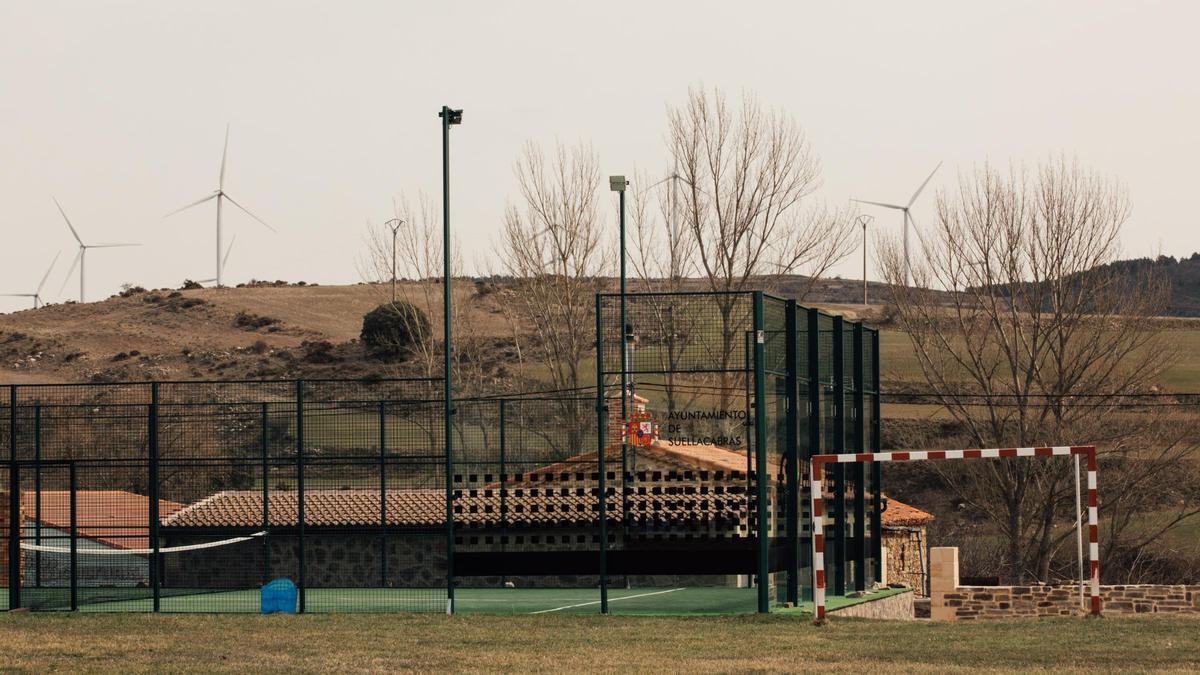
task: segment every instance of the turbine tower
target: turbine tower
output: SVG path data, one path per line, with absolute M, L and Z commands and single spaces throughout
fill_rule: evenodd
M 22 293 L 0 294 L 5 297 L 29 297 L 33 299 L 34 303 L 34 309 L 38 309 L 42 303 L 40 294 L 62 252 L 60 250 L 56 255 L 33 293 Z
M 80 271 L 80 290 L 79 303 L 85 302 L 86 279 L 85 268 L 87 250 L 94 248 L 108 248 L 141 246 L 140 244 L 132 243 L 121 243 L 85 244 L 60 205 L 55 197 L 54 201 L 79 246 L 78 252 L 67 274 L 62 287 L 60 287 L 59 294 L 64 289 L 77 265 Z
M 852 199 L 852 201 L 901 211 L 903 215 L 903 244 L 905 285 L 910 284 L 910 257 L 909 230 L 913 220 L 910 214 L 911 207 L 943 163 L 939 163 L 913 194 L 907 204 L 903 206 L 894 204 L 877 202 L 858 199 Z
M 169 213 L 164 218 L 171 216 L 216 198 L 216 239 L 215 276 L 214 280 L 217 286 L 222 286 L 222 274 L 224 263 L 228 256 L 228 252 L 223 252 L 222 245 L 222 214 L 223 200 L 227 200 L 272 232 L 276 232 L 276 230 L 232 198 L 229 194 L 224 191 L 224 183 L 229 133 L 229 125 L 227 125 L 225 140 L 218 180 L 218 188 L 207 196 Z

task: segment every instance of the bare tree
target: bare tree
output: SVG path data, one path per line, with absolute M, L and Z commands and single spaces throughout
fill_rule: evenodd
M 1098 268 L 1118 256 L 1118 236 L 1130 210 L 1123 186 L 1060 159 L 1042 166 L 1032 175 L 1013 169 L 1006 176 L 990 166 L 960 177 L 957 193 L 939 195 L 936 224 L 919 233 L 924 251 L 914 258 L 911 287 L 905 284 L 905 259 L 894 239 L 882 241 L 879 251 L 882 270 L 895 302 L 896 322 L 910 337 L 926 386 L 957 422 L 966 443 L 979 447 L 1096 443 L 1103 461 L 1122 470 L 1105 473 L 1105 508 L 1114 513 L 1133 504 L 1124 490 L 1169 469 L 1196 450 L 1182 436 L 1150 453 L 1136 443 L 1138 430 L 1123 414 L 1131 396 L 1148 392 L 1174 357 L 1155 318 L 1165 305 L 1169 289 L 1153 274 L 1134 275 Z M 1062 462 L 1012 460 L 938 467 L 949 486 L 997 527 L 1007 545 L 1006 574 L 1014 583 L 1029 575 L 1046 580 L 1055 553 L 1070 534 L 1074 516 L 1063 510 L 1074 487 L 1070 466 Z M 1147 461 L 1122 462 L 1140 452 Z
M 411 366 L 415 364 L 417 373 L 428 378 L 441 374 L 443 349 L 439 330 L 426 330 L 419 316 L 399 305 L 401 301 L 424 312 L 431 326 L 440 326 L 443 310 L 443 249 L 440 211 L 436 204 L 422 192 L 415 205 L 402 195 L 394 205 L 394 217 L 404 222 L 395 232 L 395 258 L 393 262 L 393 231 L 387 226 L 368 227 L 365 253 L 359 264 L 361 276 L 371 283 L 382 304 L 390 304 L 393 263 L 398 277 L 396 314 L 404 326 L 406 335 L 420 338 L 409 348 L 413 362 L 403 374 L 412 374 Z M 455 295 L 451 318 L 456 328 L 453 362 L 457 394 L 485 394 L 491 381 L 485 341 L 475 321 L 467 320 L 477 308 L 477 296 L 458 281 L 452 283 Z M 458 252 L 463 248 L 456 244 L 452 268 L 452 277 L 462 277 L 464 264 Z
M 783 275 L 804 274 L 809 277 L 809 287 L 833 265 L 851 252 L 854 243 L 851 213 L 809 204 L 809 198 L 820 184 L 820 164 L 796 121 L 782 112 L 765 110 L 753 96 L 744 95 L 739 106 L 731 105 L 722 93 L 691 89 L 685 104 L 669 110 L 668 142 L 671 155 L 684 186 L 681 197 L 683 221 L 695 247 L 695 259 L 709 289 L 716 292 L 739 292 L 757 288 L 770 289 Z M 717 301 L 722 333 L 717 356 L 722 371 L 728 371 L 735 350 L 740 346 L 741 330 L 748 325 L 744 304 L 732 296 Z M 729 375 L 722 376 L 722 388 L 728 388 Z
M 695 390 L 688 391 L 678 372 L 696 331 L 699 316 L 681 308 L 678 294 L 694 286 L 697 272 L 696 254 L 697 244 L 682 216 L 682 178 L 677 172 L 656 181 L 643 175 L 635 177 L 631 194 L 629 216 L 633 241 L 628 253 L 630 265 L 643 290 L 655 292 L 638 298 L 634 330 L 640 344 L 655 351 L 658 369 L 666 374 L 663 387 L 666 398 L 667 417 L 677 409 L 690 407 L 699 397 Z
M 507 208 L 501 249 L 504 265 L 515 280 L 507 292 L 505 307 L 525 329 L 534 333 L 530 349 L 553 389 L 564 391 L 564 416 L 577 423 L 567 422 L 569 452 L 581 451 L 585 406 L 570 397 L 592 377 L 584 362 L 594 351 L 594 295 L 601 287 L 600 276 L 609 269 L 611 260 L 602 244 L 602 230 L 597 212 L 597 192 L 602 182 L 597 155 L 589 146 L 581 145 L 569 148 L 559 145 L 550 158 L 535 144 L 527 144 L 513 168 L 520 185 L 523 204 Z

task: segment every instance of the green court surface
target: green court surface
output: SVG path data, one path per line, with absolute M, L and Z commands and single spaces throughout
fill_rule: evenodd
M 756 611 L 755 589 L 723 587 L 652 587 L 609 589 L 610 612 L 614 614 L 669 615 L 750 613 Z M 455 611 L 459 613 L 516 614 L 557 613 L 580 614 L 600 613 L 600 596 L 597 588 L 458 588 L 456 592 Z M 445 589 L 386 589 L 382 588 L 338 589 L 309 589 L 305 593 L 306 612 L 446 612 Z M 160 611 L 182 613 L 259 612 L 259 589 L 221 591 L 189 591 L 185 589 L 164 589 L 160 599 Z M 79 611 L 84 612 L 149 612 L 153 608 L 149 589 L 97 589 L 81 588 L 78 594 Z M 23 589 L 22 605 L 31 609 L 69 610 L 69 592 L 65 588 L 43 589 Z M 0 589 L 0 606 L 7 606 L 7 593 Z
M 725 587 L 644 587 L 609 589 L 609 611 L 616 615 L 712 615 L 754 613 L 757 609 L 756 589 Z M 455 612 L 462 614 L 594 614 L 600 612 L 600 595 L 596 588 L 460 588 L 456 590 Z M 338 589 L 306 589 L 305 610 L 312 613 L 446 612 L 445 589 L 342 588 Z M 160 611 L 168 613 L 258 613 L 259 609 L 259 589 L 216 591 L 164 589 L 160 599 Z M 84 612 L 151 612 L 153 603 L 148 588 L 104 589 L 81 588 L 78 595 L 79 611 Z M 69 610 L 69 592 L 64 588 L 36 589 L 23 589 L 22 604 L 31 610 Z M 905 589 L 888 589 L 859 598 L 829 595 L 826 606 L 832 610 L 909 591 Z M 772 611 L 787 614 L 811 614 L 811 601 L 794 608 L 773 607 Z M 7 592 L 0 590 L 0 607 L 7 606 Z

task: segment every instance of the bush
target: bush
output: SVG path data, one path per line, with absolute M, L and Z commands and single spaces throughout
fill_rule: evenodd
M 401 353 L 429 337 L 431 333 L 430 321 L 424 312 L 410 303 L 399 301 L 395 303 L 386 303 L 377 307 L 364 316 L 360 338 L 363 344 L 379 353 L 393 355 Z
M 234 324 L 236 327 L 248 330 L 255 330 L 273 325 L 280 321 L 276 318 L 254 314 L 243 311 L 239 311 L 235 317 Z

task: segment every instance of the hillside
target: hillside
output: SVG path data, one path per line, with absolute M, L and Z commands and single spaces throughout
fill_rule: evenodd
M 241 378 L 273 378 L 306 376 L 394 374 L 395 365 L 376 362 L 356 344 L 363 315 L 388 298 L 385 287 L 362 284 L 346 286 L 263 285 L 250 287 L 134 292 L 87 304 L 70 303 L 0 315 L 0 383 L 67 382 L 162 379 Z M 503 333 L 486 302 L 463 303 L 481 315 L 468 317 L 474 326 Z M 455 291 L 465 299 L 473 294 L 473 285 L 462 283 Z
M 135 380 L 270 378 L 423 374 L 415 363 L 380 362 L 357 343 L 363 314 L 389 298 L 389 289 L 382 285 L 313 286 L 275 283 L 236 288 L 136 291 L 89 304 L 68 303 L 0 315 L 0 383 L 71 382 Z M 493 377 L 502 378 L 514 357 L 513 326 L 504 318 L 496 287 L 505 282 L 455 281 L 456 307 L 461 309 L 459 334 L 482 340 Z M 867 323 L 884 321 L 883 305 L 861 306 L 861 282 L 834 279 L 819 281 L 810 295 L 810 303 Z M 883 323 L 884 382 L 902 386 L 920 377 L 906 335 L 892 331 Z M 1190 357 L 1171 370 L 1162 384 L 1172 391 L 1200 390 L 1200 357 Z M 1200 354 L 1200 331 L 1192 320 L 1177 321 L 1180 344 L 1193 354 Z M 788 277 L 777 285 L 782 294 L 792 294 L 808 286 L 806 278 Z M 424 307 L 435 325 L 439 324 L 440 289 Z M 882 300 L 884 288 L 871 284 L 872 303 Z

